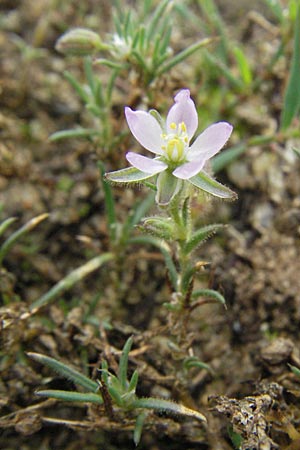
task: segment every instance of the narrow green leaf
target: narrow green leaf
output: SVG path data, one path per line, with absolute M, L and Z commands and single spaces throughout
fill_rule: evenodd
M 191 253 L 199 244 L 215 234 L 218 230 L 224 227 L 224 225 L 220 224 L 213 224 L 206 226 L 202 227 L 195 232 L 193 234 L 191 238 L 184 246 L 184 252 L 186 255 Z
M 299 111 L 300 107 L 300 40 L 300 5 L 298 5 L 297 18 L 296 16 L 294 35 L 294 42 L 293 53 L 289 77 L 284 97 L 284 103 L 282 112 L 281 117 L 281 129 L 285 129 L 289 127 L 292 121 L 297 115 Z
M 16 231 L 13 233 L 5 240 L 0 249 L 0 266 L 2 263 L 4 258 L 10 250 L 15 243 L 22 237 L 28 233 L 33 229 L 41 222 L 46 219 L 49 215 L 48 213 L 44 213 L 32 219 Z M 7 224 L 7 220 L 5 225 L 9 226 L 9 225 L 12 221 L 11 219 L 7 219 L 11 221 Z
M 114 255 L 111 253 L 103 253 L 105 254 L 96 257 L 92 259 L 83 265 L 69 273 L 66 277 L 61 280 L 51 288 L 51 289 L 30 305 L 30 310 L 32 312 L 49 303 L 52 301 L 64 292 L 74 286 L 78 282 L 97 269 L 102 265 L 107 262 L 113 259 Z
M 210 44 L 210 43 L 214 41 L 214 38 L 206 38 L 188 47 L 182 51 L 178 53 L 163 64 L 162 65 L 157 71 L 157 76 L 159 76 L 167 72 L 176 65 L 183 61 L 190 56 L 200 49 Z
M 62 139 L 75 138 L 80 138 L 91 137 L 95 136 L 100 135 L 100 132 L 94 129 L 80 128 L 74 128 L 76 129 L 62 130 L 54 133 L 50 135 L 49 140 L 52 142 L 57 141 Z
M 207 370 L 210 372 L 212 372 L 212 371 L 211 367 L 207 364 L 201 361 L 196 357 L 187 357 L 183 362 L 183 367 L 188 370 L 194 367 Z
M 171 8 L 173 3 L 168 0 L 164 0 L 164 1 L 159 2 L 157 7 L 155 10 L 148 27 L 147 32 L 147 38 L 150 43 L 152 39 L 153 41 L 153 36 L 157 33 L 157 29 L 158 25 L 159 22 L 166 12 L 166 8 L 167 8 L 169 4 Z M 170 13 L 170 10 L 167 12 Z
M 110 182 L 121 183 L 130 183 L 134 182 L 138 183 L 139 182 L 150 178 L 154 176 L 153 175 L 145 172 L 143 172 L 133 167 L 127 167 L 129 168 L 122 169 L 117 171 L 111 172 L 105 174 L 105 178 L 109 180 Z
M 198 188 L 212 195 L 220 198 L 229 199 L 233 199 L 233 200 L 237 198 L 237 194 L 225 186 L 218 182 L 202 170 L 200 173 L 193 177 L 187 180 L 189 182 Z
M 133 341 L 133 340 L 132 336 L 127 339 L 127 340 L 123 348 L 119 363 L 118 378 L 122 387 L 122 388 L 125 392 L 128 383 L 127 379 L 128 361 L 129 353 L 131 349 Z
M 137 417 L 134 430 L 133 439 L 136 446 L 139 444 L 141 438 L 143 427 L 145 420 L 147 417 L 147 412 L 141 412 Z
M 123 401 L 122 396 L 119 391 L 119 389 L 118 389 L 113 386 L 108 385 L 108 391 L 113 400 L 119 407 L 123 407 L 124 406 L 124 402 Z
M 12 223 L 18 219 L 16 217 L 12 217 L 10 218 L 9 218 L 3 221 L 0 225 L 0 237 Z
M 99 387 L 97 383 L 87 377 L 76 370 L 71 368 L 63 363 L 53 358 L 37 353 L 30 352 L 26 354 L 34 360 L 50 368 L 62 376 L 73 381 L 77 385 L 78 385 L 91 392 L 97 392 Z
M 132 27 L 132 10 L 131 12 L 130 8 L 125 16 L 124 25 L 124 35 L 127 37 L 131 35 Z
M 160 41 L 159 54 L 162 58 L 164 58 L 166 57 L 166 53 L 170 44 L 171 37 L 172 33 L 172 28 L 173 27 L 170 26 L 166 27 L 164 35 Z
M 226 308 L 226 301 L 224 297 L 218 291 L 211 289 L 197 289 L 199 290 L 195 290 L 192 294 L 192 298 L 194 299 L 200 297 L 206 297 L 211 298 L 214 300 L 215 300 L 220 303 Z
M 228 62 L 229 49 L 231 45 L 231 42 L 228 36 L 227 27 L 219 11 L 219 8 L 214 0 L 198 0 L 198 3 L 201 9 L 204 16 L 204 26 L 208 34 L 212 35 L 216 34 L 220 36 L 220 41 L 216 50 L 215 53 L 218 59 L 223 61 L 224 63 Z
M 132 50 L 131 54 L 135 59 L 140 67 L 142 68 L 145 73 L 149 72 L 148 63 L 148 61 L 137 51 L 136 50 Z
M 82 393 L 69 391 L 59 390 L 41 390 L 34 393 L 39 396 L 44 397 L 53 398 L 65 401 L 74 402 L 85 402 L 90 403 L 103 404 L 102 398 L 99 394 L 89 393 Z
M 252 72 L 247 58 L 245 54 L 242 50 L 241 48 L 236 46 L 233 50 L 239 69 L 241 78 L 242 79 L 245 86 L 249 86 L 252 82 Z
M 136 369 L 133 373 L 129 383 L 128 389 L 129 393 L 131 391 L 135 392 L 138 383 L 139 375 L 137 370 Z
M 300 377 L 300 369 L 295 366 L 294 366 L 290 364 L 288 364 L 288 365 L 292 371 L 296 376 Z
M 271 11 L 279 22 L 281 23 L 283 22 L 285 18 L 284 13 L 284 9 L 280 1 L 278 0 L 264 0 L 265 4 L 269 7 Z
M 137 398 L 133 403 L 134 408 L 140 408 L 151 409 L 170 412 L 178 414 L 191 417 L 201 421 L 207 422 L 206 418 L 199 412 L 195 410 L 186 407 L 180 404 L 178 404 L 172 401 L 149 397 L 151 398 Z
M 118 70 L 122 70 L 125 66 L 124 64 L 119 63 L 109 60 L 105 58 L 97 58 L 94 62 L 94 64 L 104 65 L 105 66 L 114 69 Z

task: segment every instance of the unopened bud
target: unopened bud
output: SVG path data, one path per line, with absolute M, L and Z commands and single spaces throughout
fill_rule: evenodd
M 76 28 L 68 31 L 59 38 L 55 46 L 56 50 L 66 55 L 70 55 L 83 56 L 92 54 L 107 47 L 102 41 L 99 35 L 95 32 L 91 30 L 83 28 Z

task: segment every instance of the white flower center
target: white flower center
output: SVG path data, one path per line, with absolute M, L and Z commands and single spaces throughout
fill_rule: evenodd
M 166 143 L 162 147 L 165 157 L 170 161 L 174 163 L 182 162 L 185 158 L 186 150 L 188 147 L 189 139 L 187 133 L 187 129 L 184 121 L 177 125 L 173 121 L 170 125 L 172 132 L 168 134 L 163 134 L 162 137 Z

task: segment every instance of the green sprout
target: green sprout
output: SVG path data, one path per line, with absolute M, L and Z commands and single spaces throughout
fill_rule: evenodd
M 117 374 L 115 375 L 110 372 L 106 361 L 102 362 L 101 374 L 100 379 L 96 381 L 92 380 L 79 372 L 52 358 L 38 353 L 28 353 L 28 356 L 36 361 L 49 367 L 64 377 L 69 379 L 87 392 L 78 392 L 59 390 L 41 390 L 36 392 L 37 396 L 52 398 L 70 402 L 77 402 L 94 403 L 99 405 L 103 405 L 106 413 L 111 420 L 116 420 L 116 409 L 126 412 L 136 411 L 136 419 L 133 438 L 137 446 L 141 437 L 144 422 L 147 416 L 147 410 L 164 411 L 171 414 L 187 416 L 200 421 L 206 423 L 206 418 L 199 412 L 169 400 L 150 397 L 139 397 L 135 394 L 138 382 L 138 373 L 136 369 L 128 380 L 128 360 L 133 341 L 131 336 L 126 342 L 123 348 L 119 363 Z

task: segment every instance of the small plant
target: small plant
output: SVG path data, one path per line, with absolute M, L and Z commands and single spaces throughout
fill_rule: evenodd
M 220 151 L 227 141 L 232 131 L 232 126 L 226 122 L 219 122 L 212 125 L 199 135 L 191 146 L 190 142 L 198 126 L 198 117 L 194 102 L 190 97 L 190 91 L 184 88 L 175 97 L 175 104 L 169 109 L 165 124 L 157 111 L 134 111 L 127 107 L 124 112 L 131 132 L 143 147 L 155 154 L 154 160 L 132 152 L 127 152 L 126 157 L 132 167 L 127 168 L 105 174 L 108 180 L 115 183 L 145 183 L 156 191 L 155 201 L 165 214 L 158 216 L 149 217 L 144 220 L 143 229 L 149 232 L 164 243 L 165 251 L 169 254 L 168 263 L 169 275 L 174 291 L 171 302 L 167 305 L 169 309 L 177 313 L 179 322 L 188 313 L 201 304 L 195 301 L 196 297 L 204 296 L 216 301 L 225 302 L 222 296 L 215 291 L 208 289 L 193 290 L 195 274 L 201 269 L 202 265 L 194 262 L 192 254 L 201 243 L 220 229 L 221 224 L 214 224 L 195 229 L 191 212 L 191 203 L 193 196 L 202 192 L 224 199 L 236 199 L 236 194 L 228 188 L 215 180 L 207 173 L 207 161 Z
M 116 375 L 112 374 L 108 369 L 107 361 L 103 361 L 100 371 L 101 375 L 99 380 L 94 381 L 62 363 L 52 358 L 36 353 L 28 353 L 28 356 L 36 361 L 49 367 L 64 377 L 69 379 L 87 391 L 86 393 L 58 390 L 43 390 L 36 392 L 37 396 L 60 399 L 64 401 L 94 403 L 100 405 L 104 405 L 105 412 L 111 420 L 116 419 L 116 408 L 122 411 L 127 412 L 131 411 L 135 412 L 136 420 L 134 431 L 134 441 L 137 446 L 140 441 L 144 422 L 147 416 L 147 410 L 151 410 L 164 411 L 173 414 L 188 416 L 200 421 L 206 423 L 206 419 L 201 413 L 171 401 L 167 400 L 149 397 L 137 397 L 136 393 L 136 389 L 138 381 L 138 373 L 136 369 L 129 380 L 127 377 L 129 353 L 133 342 L 132 336 L 125 343 L 120 359 L 118 371 Z

